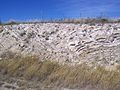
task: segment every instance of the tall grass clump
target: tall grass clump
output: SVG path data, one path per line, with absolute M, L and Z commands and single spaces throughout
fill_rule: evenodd
M 97 67 L 95 68 L 89 67 L 86 63 L 74 66 L 59 64 L 56 62 L 51 61 L 49 60 L 41 61 L 35 56 L 27 56 L 25 57 L 16 57 L 9 59 L 4 59 L 0 60 L 0 74 L 7 75 L 11 77 L 19 78 L 21 77 L 25 79 L 26 80 L 33 80 L 37 82 L 41 82 L 43 85 L 47 86 L 47 85 L 63 87 L 72 88 L 78 88 L 85 87 L 89 85 L 98 89 L 103 90 L 120 90 L 120 70 L 119 66 L 118 69 L 114 71 L 107 71 L 102 67 Z

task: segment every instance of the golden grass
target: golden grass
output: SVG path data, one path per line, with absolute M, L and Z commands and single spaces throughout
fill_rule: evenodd
M 32 56 L 28 56 L 26 57 L 22 57 L 10 59 L 5 60 L 1 60 L 0 63 L 0 70 L 1 74 L 4 74 L 9 75 L 15 77 L 22 77 L 28 80 L 34 80 L 42 82 L 45 85 L 53 85 L 65 87 L 74 88 L 84 86 L 91 85 L 95 87 L 99 87 L 102 90 L 119 90 L 120 88 L 120 73 L 119 67 L 118 70 L 114 71 L 107 71 L 102 67 L 98 67 L 95 69 L 91 68 L 85 64 L 77 65 L 75 66 L 61 65 L 56 62 L 48 61 L 41 61 L 37 58 Z

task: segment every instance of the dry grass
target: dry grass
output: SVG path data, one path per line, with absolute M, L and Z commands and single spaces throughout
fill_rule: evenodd
M 95 69 L 93 69 L 89 67 L 85 64 L 75 66 L 61 65 L 56 62 L 46 61 L 42 62 L 35 57 L 31 56 L 26 56 L 28 57 L 17 57 L 12 59 L 8 59 L 2 60 L 0 62 L 0 70 L 1 74 L 3 74 L 15 77 L 22 77 L 28 80 L 33 80 L 42 82 L 45 85 L 54 85 L 64 87 L 74 88 L 79 87 L 84 87 L 88 85 L 93 85 L 91 86 L 98 87 L 99 89 L 106 90 L 120 90 L 120 73 L 119 67 L 118 70 L 114 71 L 107 71 L 103 68 L 102 67 L 98 67 Z

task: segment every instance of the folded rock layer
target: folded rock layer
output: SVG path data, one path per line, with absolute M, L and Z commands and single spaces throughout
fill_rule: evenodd
M 34 54 L 39 56 L 41 60 L 53 60 L 64 63 L 78 64 L 83 62 L 92 63 L 96 62 L 99 65 L 116 65 L 120 63 L 120 25 L 119 23 L 105 24 L 104 25 L 98 24 L 93 25 L 85 24 L 72 24 L 54 23 L 40 23 L 36 24 L 28 24 L 10 25 L 6 25 L 1 27 L 0 30 L 0 51 L 1 59 L 4 52 L 4 54 L 8 51 L 16 53 L 27 54 Z

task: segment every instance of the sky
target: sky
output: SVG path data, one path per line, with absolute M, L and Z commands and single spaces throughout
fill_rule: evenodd
M 64 18 L 71 18 L 88 17 L 97 17 L 101 15 L 111 18 L 112 17 L 120 17 L 120 0 L 0 0 L 0 17 L 1 21 L 18 20 L 24 20 L 22 21 L 28 20 L 43 19 L 47 19 Z

